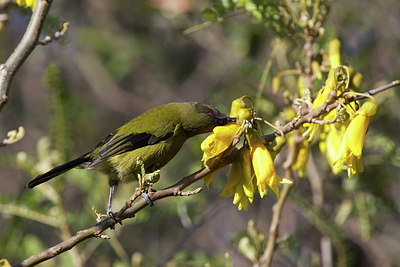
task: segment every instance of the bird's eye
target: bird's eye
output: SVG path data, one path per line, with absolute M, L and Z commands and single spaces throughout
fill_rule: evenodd
M 215 116 L 216 114 L 214 111 L 210 111 L 208 114 L 211 116 Z

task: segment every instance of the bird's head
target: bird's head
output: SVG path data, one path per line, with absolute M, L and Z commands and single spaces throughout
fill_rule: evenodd
M 230 122 L 235 122 L 236 119 L 227 116 L 221 113 L 215 108 L 209 105 L 197 102 L 189 102 L 187 106 L 182 110 L 181 119 L 184 130 L 191 136 L 203 133 L 211 132 L 214 127 L 224 125 Z

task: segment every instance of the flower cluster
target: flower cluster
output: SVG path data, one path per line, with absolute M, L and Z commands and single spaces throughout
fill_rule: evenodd
M 349 178 L 363 171 L 364 167 L 361 159 L 365 136 L 369 123 L 377 112 L 378 105 L 372 96 L 359 94 L 354 91 L 360 86 L 362 76 L 349 66 L 340 66 L 340 43 L 337 39 L 330 43 L 329 54 L 330 68 L 327 79 L 312 102 L 308 90 L 304 87 L 302 98 L 297 101 L 314 110 L 326 112 L 288 133 L 288 159 L 284 167 L 298 172 L 300 177 L 305 176 L 310 144 L 318 135 L 320 151 L 325 154 L 333 173 L 337 174 L 343 170 L 347 170 Z M 279 197 L 279 183 L 292 183 L 290 180 L 283 178 L 276 174 L 274 166 L 274 159 L 286 142 L 282 131 L 270 144 L 263 138 L 259 121 L 267 122 L 255 116 L 253 101 L 247 95 L 232 101 L 230 116 L 236 118 L 236 122 L 214 128 L 213 133 L 206 138 L 200 146 L 204 153 L 202 161 L 204 165 L 214 170 L 218 163 L 227 156 L 231 156 L 233 160 L 228 180 L 220 196 L 225 197 L 233 197 L 233 202 L 239 210 L 243 209 L 247 210 L 257 192 L 263 198 L 270 188 Z M 285 119 L 296 122 L 301 115 L 301 110 L 296 114 L 292 108 L 288 108 L 284 113 Z M 353 98 L 357 95 L 370 98 L 372 101 L 367 101 L 360 107 L 360 103 Z M 209 186 L 216 171 L 204 178 L 205 185 Z M 237 145 L 242 135 L 244 138 L 243 144 L 239 149 Z M 245 100 L 249 99 L 253 106 L 248 109 Z M 337 108 L 328 110 L 329 105 L 337 103 Z
M 317 96 L 313 102 L 313 108 L 314 110 L 324 104 L 332 93 L 335 97 L 334 100 L 339 101 L 338 109 L 334 109 L 319 118 L 317 123 L 311 123 L 303 126 L 309 127 L 304 134 L 309 136 L 308 140 L 311 141 L 322 126 L 319 137 L 319 147 L 321 152 L 325 154 L 333 173 L 338 174 L 343 169 L 347 169 L 349 178 L 358 173 L 363 172 L 364 168 L 361 158 L 365 136 L 369 123 L 378 110 L 378 106 L 375 100 L 370 96 L 371 100 L 364 103 L 358 111 L 359 102 L 353 102 L 344 105 L 347 95 L 358 95 L 354 91 L 359 88 L 362 79 L 362 75 L 356 72 L 353 68 L 340 65 L 340 60 L 339 53 L 336 49 L 334 54 L 330 55 L 331 66 L 326 83 L 319 91 Z M 336 46 L 340 45 L 339 41 L 335 40 L 333 42 Z
M 201 143 L 201 148 L 204 153 L 202 161 L 204 165 L 210 167 L 215 162 L 237 150 L 235 147 L 234 141 L 239 139 L 243 134 L 245 137 L 245 144 L 237 151 L 238 155 L 232 164 L 232 166 L 228 181 L 221 194 L 222 197 L 229 197 L 234 196 L 233 203 L 237 206 L 239 210 L 243 209 L 247 210 L 250 203 L 252 203 L 254 198 L 254 194 L 258 192 L 262 198 L 265 196 L 270 188 L 274 191 L 277 197 L 279 197 L 279 192 L 278 183 L 290 183 L 292 182 L 277 175 L 273 163 L 273 158 L 270 151 L 276 152 L 284 145 L 285 141 L 283 135 L 273 142 L 280 144 L 274 146 L 270 145 L 270 150 L 266 146 L 266 143 L 259 133 L 256 126 L 253 108 L 248 108 L 244 100 L 250 97 L 244 96 L 233 101 L 232 104 L 230 116 L 235 117 L 237 121 L 228 125 L 215 127 L 212 133 Z M 204 179 L 208 187 L 214 174 Z

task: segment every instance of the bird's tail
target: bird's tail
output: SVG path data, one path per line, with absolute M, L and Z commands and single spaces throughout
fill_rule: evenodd
M 32 188 L 49 180 L 67 171 L 84 163 L 90 161 L 90 158 L 80 157 L 78 158 L 56 167 L 45 173 L 38 176 L 29 182 L 26 187 L 28 188 Z

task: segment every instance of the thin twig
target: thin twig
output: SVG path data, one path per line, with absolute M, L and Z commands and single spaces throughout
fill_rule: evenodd
M 64 36 L 66 34 L 69 27 L 69 22 L 64 22 L 63 24 L 63 28 L 59 31 L 55 32 L 53 36 L 51 36 L 47 35 L 44 39 L 38 41 L 38 45 L 43 45 L 43 46 L 48 44 L 54 41 L 58 40 Z
M 14 77 L 18 70 L 37 45 L 38 41 L 44 22 L 49 10 L 53 0 L 39 0 L 36 6 L 26 30 L 21 40 L 13 52 L 9 57 L 5 63 L 0 65 L 0 112 L 5 105 L 8 99 L 8 93 L 10 85 Z
M 282 210 L 292 188 L 293 188 L 294 184 L 284 184 L 281 191 L 279 198 L 272 208 L 273 212 L 271 223 L 269 231 L 269 235 L 266 248 L 263 254 L 260 258 L 259 263 L 255 266 L 270 266 L 276 245 L 276 240 L 278 233 L 281 215 Z M 286 178 L 291 179 L 288 174 L 293 172 L 289 169 L 286 175 Z

